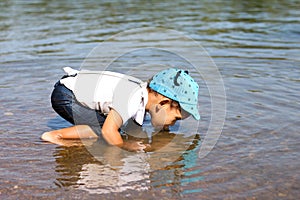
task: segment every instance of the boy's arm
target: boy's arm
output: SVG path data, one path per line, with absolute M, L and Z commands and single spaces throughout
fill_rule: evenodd
M 123 122 L 122 119 L 118 113 L 113 109 L 111 109 L 103 125 L 102 130 L 102 134 L 104 138 L 109 144 L 114 145 L 121 147 L 123 146 L 123 140 L 118 130 L 121 126 Z
M 103 138 L 110 144 L 113 145 L 132 151 L 140 151 L 146 148 L 146 146 L 140 142 L 135 141 L 133 142 L 124 142 L 118 130 L 121 126 L 123 122 L 123 121 L 119 114 L 113 109 L 111 109 L 103 125 L 102 130 L 102 134 Z

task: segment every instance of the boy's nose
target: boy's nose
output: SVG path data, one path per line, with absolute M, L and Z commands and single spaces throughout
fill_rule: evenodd
M 182 115 L 180 111 L 177 111 L 175 114 L 176 121 L 177 120 L 181 120 L 182 119 Z

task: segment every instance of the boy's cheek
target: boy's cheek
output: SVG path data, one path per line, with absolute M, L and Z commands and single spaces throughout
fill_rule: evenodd
M 163 128 L 164 124 L 165 126 L 166 120 L 166 115 L 165 115 L 161 113 L 154 113 L 151 117 L 151 122 L 153 126 L 159 128 Z
M 151 121 L 152 126 L 156 128 L 160 128 L 164 126 L 164 121 L 161 121 L 156 118 L 152 118 Z

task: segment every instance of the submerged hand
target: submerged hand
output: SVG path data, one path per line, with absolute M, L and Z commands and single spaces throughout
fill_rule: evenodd
M 127 141 L 125 142 L 124 143 L 122 148 L 127 150 L 129 151 L 144 152 L 144 149 L 148 148 L 147 147 L 147 146 L 145 143 L 144 145 L 142 141 Z

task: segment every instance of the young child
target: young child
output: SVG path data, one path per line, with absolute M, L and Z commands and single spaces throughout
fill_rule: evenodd
M 86 71 L 79 71 L 66 67 L 64 69 L 67 74 L 55 84 L 51 97 L 52 108 L 62 117 L 74 125 L 74 126 L 48 132 L 45 132 L 41 137 L 43 140 L 58 144 L 61 144 L 62 139 L 96 138 L 100 136 L 104 138 L 107 143 L 129 150 L 134 151 L 142 150 L 147 147 L 140 142 L 124 142 L 119 131 L 120 127 L 126 123 L 131 117 L 137 124 L 142 125 L 146 111 L 151 115 L 151 122 L 154 127 L 161 128 L 166 128 L 175 124 L 176 120 L 186 119 L 190 114 L 198 121 L 200 117 L 197 107 L 198 97 L 198 85 L 188 73 L 187 71 L 171 68 L 161 71 L 152 77 L 148 82 L 144 82 L 134 77 L 114 72 L 104 71 L 100 72 Z

